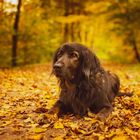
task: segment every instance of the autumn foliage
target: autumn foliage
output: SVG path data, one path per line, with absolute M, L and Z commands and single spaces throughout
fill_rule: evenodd
M 96 115 L 89 112 L 87 116 L 83 117 L 75 116 L 71 114 L 65 116 L 61 118 L 57 118 L 57 114 L 49 114 L 47 113 L 54 103 L 58 98 L 59 93 L 59 89 L 57 81 L 54 76 L 51 76 L 51 70 L 50 65 L 46 65 L 39 65 L 29 66 L 11 69 L 1 69 L 0 72 L 0 123 L 0 140 L 50 140 L 58 140 L 67 139 L 69 140 L 74 139 L 79 140 L 81 139 L 98 140 L 138 140 L 140 139 L 140 111 L 140 102 L 139 98 L 140 94 L 140 74 L 138 70 L 140 66 L 133 65 L 129 65 L 108 64 L 104 64 L 105 67 L 110 70 L 113 71 L 119 75 L 121 80 L 121 91 L 133 91 L 134 95 L 131 97 L 117 97 L 113 103 L 114 110 L 110 116 L 104 121 L 100 121 L 96 119 Z
M 0 0 L 0 140 L 60 140 L 64 139 L 69 140 L 75 139 L 80 140 L 140 140 L 140 64 L 139 66 L 140 58 L 140 0 L 104 0 L 100 1 L 96 0 Z M 117 97 L 113 103 L 114 109 L 112 113 L 105 121 L 100 121 L 96 119 L 96 115 L 89 112 L 87 116 L 82 117 L 71 114 L 60 118 L 57 117 L 56 113 L 50 115 L 47 111 L 51 108 L 58 98 L 60 90 L 56 78 L 51 73 L 50 61 L 52 61 L 53 55 L 57 48 L 64 42 L 77 42 L 83 44 L 96 53 L 105 67 L 118 75 L 121 81 L 121 90 L 135 93 L 132 97 L 125 96 L 123 97 Z
M 95 52 L 102 59 L 110 61 L 114 61 L 126 63 L 135 62 L 140 62 L 140 38 L 139 40 L 140 32 L 140 0 L 104 0 L 100 1 L 94 0 L 0 0 L 0 67 L 22 65 L 38 63 L 46 63 L 46 61 L 50 61 L 54 52 L 62 43 L 67 42 L 78 42 L 85 45 Z

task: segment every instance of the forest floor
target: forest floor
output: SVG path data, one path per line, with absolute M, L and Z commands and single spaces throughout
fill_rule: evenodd
M 121 91 L 134 91 L 134 95 L 131 97 L 117 97 L 113 103 L 114 110 L 110 116 L 106 120 L 102 122 L 95 119 L 95 115 L 90 112 L 89 111 L 88 116 L 82 117 L 70 115 L 66 115 L 62 118 L 57 118 L 56 114 L 49 115 L 47 112 L 58 98 L 59 89 L 57 81 L 54 76 L 50 76 L 51 70 L 50 65 L 35 65 L 10 69 L 0 69 L 0 140 L 60 140 L 65 139 L 72 140 L 70 139 L 83 140 L 85 139 L 90 140 L 111 140 L 109 139 L 118 140 L 139 140 L 140 138 L 140 77 L 140 65 L 129 65 L 113 64 L 104 64 L 105 68 L 112 71 L 119 75 L 121 82 Z

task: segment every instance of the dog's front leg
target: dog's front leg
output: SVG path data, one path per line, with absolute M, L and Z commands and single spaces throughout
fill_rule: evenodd
M 113 108 L 111 104 L 110 106 L 104 107 L 103 107 L 97 115 L 97 118 L 100 120 L 105 120 L 113 110 Z
M 81 103 L 80 101 L 78 102 L 74 101 L 76 102 L 72 103 L 73 113 L 77 115 L 82 116 L 86 115 L 88 111 L 87 112 L 87 108 L 88 108 L 86 104 Z
M 58 117 L 60 117 L 67 113 L 68 111 L 68 107 L 66 107 L 62 101 L 58 100 L 54 105 L 49 111 L 50 114 L 57 114 Z
M 60 114 L 60 113 L 62 109 L 63 103 L 59 100 L 57 101 L 56 102 L 53 106 L 48 112 L 48 113 L 53 114 Z

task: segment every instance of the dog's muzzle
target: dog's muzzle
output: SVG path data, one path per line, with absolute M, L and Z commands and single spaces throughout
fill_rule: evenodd
M 62 72 L 63 64 L 59 62 L 57 62 L 53 65 L 53 69 L 54 73 L 57 77 L 61 77 L 62 76 Z

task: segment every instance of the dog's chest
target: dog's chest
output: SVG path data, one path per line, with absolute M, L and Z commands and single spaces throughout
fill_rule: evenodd
M 73 85 L 69 85 L 71 86 L 67 85 L 66 89 L 62 90 L 62 92 L 60 96 L 60 99 L 66 104 L 71 105 L 71 103 L 75 100 L 76 96 L 76 87 Z
M 65 103 L 71 105 L 72 101 L 73 103 L 75 99 L 75 91 L 68 91 L 64 93 L 65 95 L 64 94 L 64 99 Z

